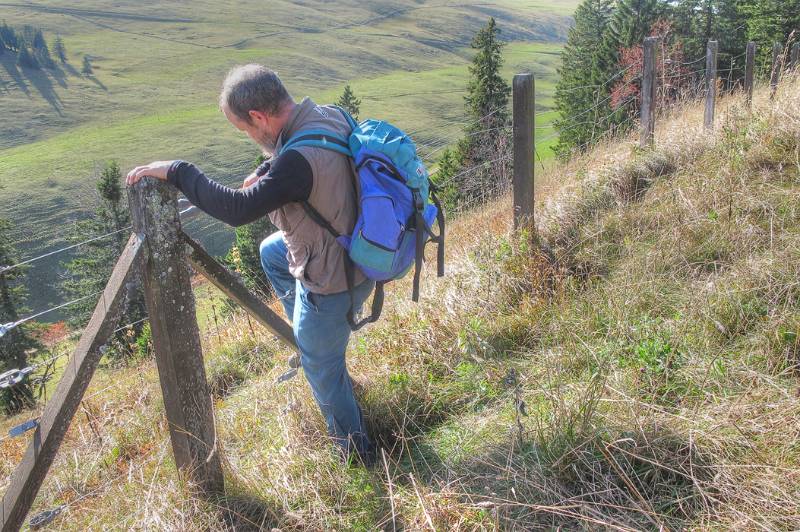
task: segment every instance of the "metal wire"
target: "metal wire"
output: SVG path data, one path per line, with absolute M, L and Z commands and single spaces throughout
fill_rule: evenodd
M 0 339 L 11 330 L 29 321 L 41 316 L 55 311 L 68 306 L 72 305 L 90 298 L 97 297 L 104 292 L 100 291 L 96 293 L 87 295 L 39 312 L 16 321 L 0 325 Z
M 72 249 L 88 244 L 131 229 L 131 225 L 126 227 L 74 244 L 22 261 L 18 263 L 0 268 L 0 274 L 1 274 L 14 269 L 40 260 Z

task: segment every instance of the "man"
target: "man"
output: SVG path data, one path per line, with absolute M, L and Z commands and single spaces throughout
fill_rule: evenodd
M 302 366 L 315 398 L 326 420 L 329 434 L 347 458 L 355 452 L 366 462 L 373 460 L 374 452 L 365 429 L 361 411 L 355 399 L 345 360 L 345 353 L 351 330 L 347 318 L 351 303 L 342 255 L 345 251 L 327 231 L 306 215 L 302 202 L 308 202 L 340 233 L 349 235 L 355 223 L 356 205 L 351 163 L 348 157 L 332 151 L 313 147 L 297 147 L 270 159 L 245 179 L 241 189 L 233 189 L 212 181 L 193 165 L 184 161 L 159 161 L 134 168 L 127 176 L 127 184 L 132 185 L 146 175 L 162 179 L 177 187 L 196 206 L 210 215 L 233 226 L 243 225 L 267 215 L 279 231 L 263 241 L 260 248 L 262 266 L 292 323 Z M 277 154 L 285 143 L 298 132 L 319 128 L 349 136 L 350 126 L 337 108 L 316 105 L 308 97 L 298 104 L 290 96 L 276 73 L 260 65 L 251 64 L 234 68 L 227 76 L 220 97 L 220 108 L 231 124 L 245 133 L 269 155 Z M 361 307 L 375 285 L 357 271 L 354 292 L 355 309 Z

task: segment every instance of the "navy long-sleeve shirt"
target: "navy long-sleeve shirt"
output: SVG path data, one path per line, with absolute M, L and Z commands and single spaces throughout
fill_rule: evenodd
M 261 176 L 256 183 L 247 188 L 237 189 L 225 186 L 208 178 L 194 165 L 185 161 L 174 161 L 167 174 L 167 181 L 178 188 L 190 202 L 211 216 L 233 226 L 240 226 L 251 222 L 291 202 L 304 201 L 308 200 L 313 186 L 313 175 L 311 167 L 307 160 L 296 150 L 288 150 L 273 160 L 261 164 L 256 172 Z

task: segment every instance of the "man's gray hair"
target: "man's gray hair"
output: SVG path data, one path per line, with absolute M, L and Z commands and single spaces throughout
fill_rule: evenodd
M 285 87 L 275 72 L 261 65 L 255 64 L 249 64 L 235 67 L 229 72 L 224 82 L 220 97 L 220 106 L 228 108 L 234 115 L 243 120 L 250 122 L 249 110 L 261 111 L 271 115 L 277 115 L 285 103 L 292 100 Z

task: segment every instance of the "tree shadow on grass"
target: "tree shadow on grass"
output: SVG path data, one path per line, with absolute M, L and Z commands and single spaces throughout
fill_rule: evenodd
M 107 92 L 108 90 L 107 86 L 106 86 L 98 79 L 93 75 L 85 75 L 84 78 L 91 81 L 101 89 Z
M 63 68 L 62 69 L 63 64 L 59 65 L 60 64 L 54 62 L 51 66 L 43 71 L 49 73 L 58 85 L 62 88 L 68 88 L 67 78 L 67 74 Z
M 54 89 L 53 83 L 46 70 L 31 69 L 23 68 L 22 72 L 28 81 L 50 105 L 59 115 L 62 115 L 63 105 L 60 98 Z
M 287 525 L 285 518 L 281 518 L 281 511 L 268 502 L 255 497 L 237 494 L 223 496 L 211 502 L 220 512 L 224 525 L 237 532 L 267 530 Z
M 4 53 L 0 58 L 0 63 L 6 71 L 8 75 L 13 81 L 17 88 L 23 92 L 26 96 L 30 96 L 30 91 L 27 84 L 20 71 L 15 64 L 16 58 L 16 54 Z

